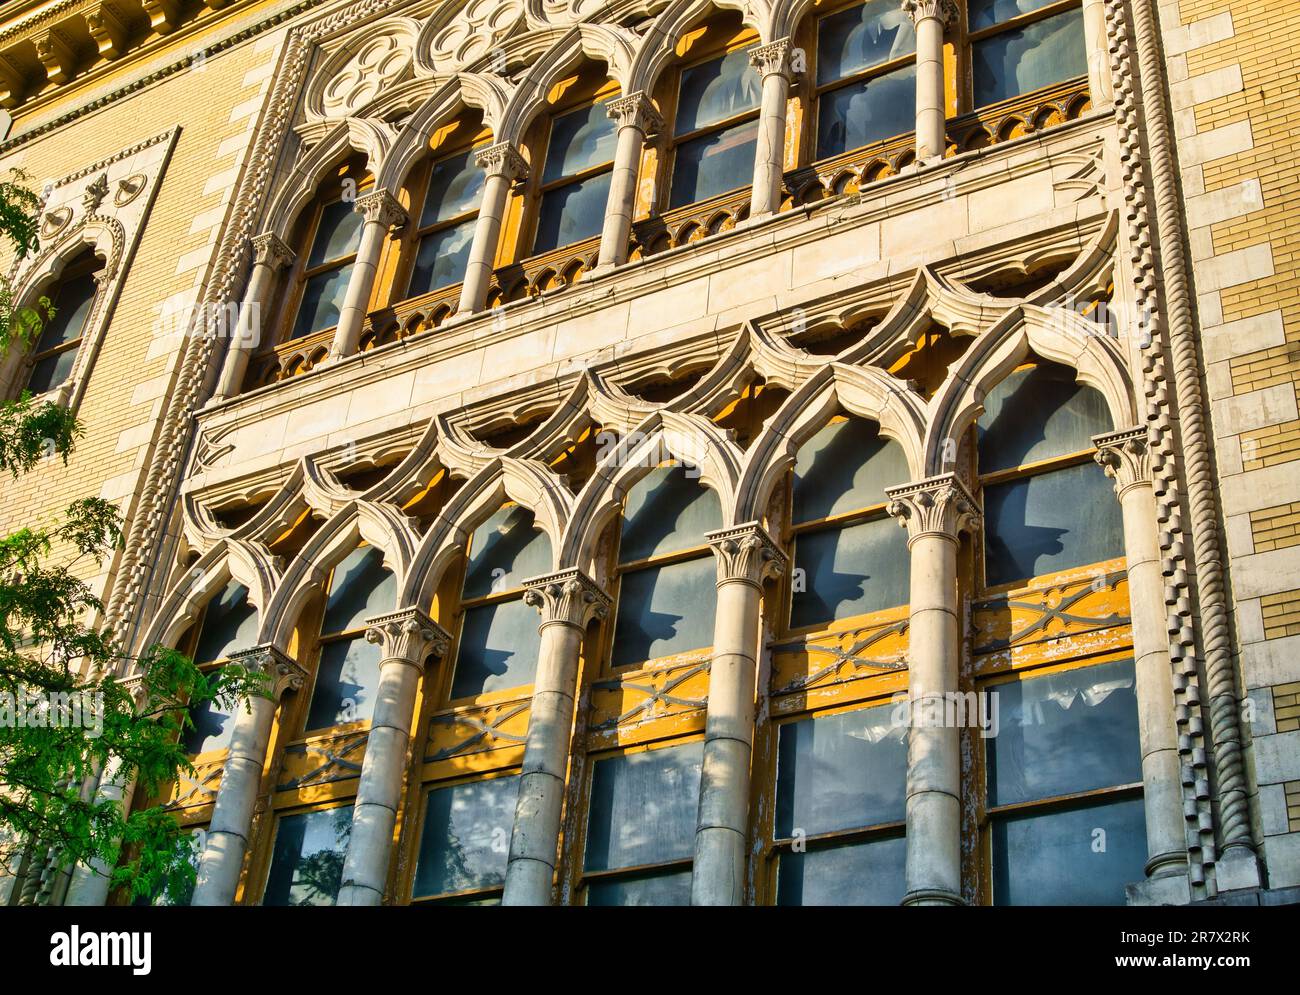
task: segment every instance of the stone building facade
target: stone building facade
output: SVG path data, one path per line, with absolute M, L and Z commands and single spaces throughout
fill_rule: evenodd
M 1291 125 L 1300 12 L 1254 0 L 471 0 L 467 1 L 22 0 L 0 14 L 0 101 L 12 118 L 0 166 L 25 169 L 43 194 L 40 252 L 9 270 L 22 300 L 50 293 L 63 318 L 32 352 L 5 357 L 0 382 L 74 407 L 86 431 L 72 462 L 7 485 L 0 516 L 10 530 L 77 496 L 99 494 L 121 504 L 128 540 L 94 582 L 111 627 L 128 646 L 175 645 L 212 668 L 234 661 L 265 670 L 273 696 L 195 713 L 194 772 L 162 799 L 195 834 L 198 877 L 193 904 L 1124 904 L 1293 901 L 1300 881 L 1300 299 L 1291 242 L 1300 232 Z M 78 905 L 122 902 L 95 867 L 59 874 L 38 853 L 0 877 L 0 899 Z M 153 804 L 108 771 L 93 789 L 126 805 Z

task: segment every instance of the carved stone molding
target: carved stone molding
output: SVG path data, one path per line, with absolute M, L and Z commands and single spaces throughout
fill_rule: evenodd
M 299 663 L 271 644 L 262 644 L 251 648 L 231 653 L 228 659 L 231 664 L 244 667 L 253 674 L 260 675 L 266 682 L 266 689 L 274 700 L 278 702 L 287 690 L 301 690 L 308 675 L 306 670 Z
M 366 640 L 381 646 L 381 661 L 403 661 L 421 670 L 429 656 L 444 657 L 450 644 L 450 634 L 418 608 L 412 607 L 367 619 Z
M 127 49 L 130 39 L 130 29 L 113 8 L 104 3 L 100 3 L 86 12 L 85 19 L 89 32 L 97 47 L 98 53 L 103 57 L 111 60 L 119 58 Z
M 759 587 L 765 579 L 781 574 L 786 569 L 787 557 L 770 535 L 755 521 L 737 526 L 705 533 L 705 537 L 716 558 L 718 583 L 742 581 Z
M 909 543 L 924 535 L 941 535 L 955 540 L 961 532 L 972 532 L 978 525 L 980 514 L 978 504 L 965 485 L 955 473 L 946 473 L 915 482 L 884 489 L 889 501 L 887 512 L 908 528 Z
M 606 111 L 609 118 L 616 122 L 617 128 L 634 127 L 648 137 L 662 130 L 663 122 L 648 95 L 643 91 L 637 91 L 611 101 L 606 104 Z
M 250 243 L 253 250 L 253 259 L 255 263 L 269 265 L 273 271 L 277 271 L 293 263 L 297 255 L 275 232 L 266 232 L 251 238 Z
M 788 80 L 792 80 L 794 75 L 791 58 L 793 50 L 789 38 L 782 38 L 748 51 L 749 63 L 761 76 L 778 75 L 784 76 Z
M 512 181 L 526 179 L 529 171 L 527 162 L 510 142 L 500 142 L 480 150 L 475 157 L 476 164 L 490 175 L 501 175 Z
M 613 601 L 593 580 L 580 570 L 573 568 L 525 580 L 524 601 L 538 610 L 543 618 L 541 624 L 560 623 L 584 630 L 591 621 L 605 619 Z
M 1097 463 L 1102 466 L 1106 474 L 1115 481 L 1115 491 L 1121 498 L 1130 487 L 1151 484 L 1151 466 L 1147 428 L 1140 427 L 1092 436 L 1092 440 L 1098 451 L 1094 457 Z
M 358 197 L 355 203 L 356 212 L 362 214 L 367 222 L 379 221 L 389 230 L 403 226 L 408 220 L 407 213 L 398 201 L 387 190 L 379 189 Z
M 902 5 L 904 12 L 910 15 L 916 24 L 927 18 L 937 19 L 945 25 L 951 24 L 956 20 L 958 12 L 954 0 L 903 0 Z
M 359 112 L 387 89 L 401 82 L 409 75 L 420 23 L 412 19 L 399 17 L 385 20 L 372 25 L 350 44 L 337 51 L 327 60 L 309 86 L 305 108 L 312 118 L 345 119 Z

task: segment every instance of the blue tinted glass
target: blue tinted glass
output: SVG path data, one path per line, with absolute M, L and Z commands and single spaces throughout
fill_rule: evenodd
M 1040 9 L 1057 1 L 1055 0 L 969 0 L 968 5 L 969 31 L 976 31 L 1009 20 L 1014 17 Z
M 987 693 L 997 695 L 998 735 L 987 739 L 989 805 L 1005 805 L 1139 782 L 1142 775 L 1133 661 L 1128 660 L 1061 672 L 1025 680 L 994 685 Z
M 692 857 L 694 845 L 703 744 L 699 741 L 679 746 L 632 753 L 597 761 L 593 771 L 585 863 L 587 870 L 603 870 L 644 865 Z
M 671 186 L 669 207 L 674 208 L 702 201 L 729 191 L 750 185 L 752 181 L 758 124 L 752 120 L 683 143 L 676 148 Z
M 361 546 L 351 552 L 334 568 L 321 631 L 326 634 L 365 628 L 367 618 L 394 610 L 396 596 L 396 579 L 393 573 L 383 566 L 383 552 L 374 546 Z
M 1093 448 L 1091 436 L 1112 430 L 1112 422 L 1104 397 L 1094 388 L 1076 383 L 1074 371 L 1067 367 L 1051 363 L 1042 363 L 1031 368 L 1014 371 L 987 393 L 983 411 L 977 422 L 980 473 L 984 474 Z
M 718 59 L 682 70 L 679 100 L 676 116 L 675 134 L 681 135 L 726 119 L 732 116 L 758 107 L 761 99 L 761 81 L 758 74 L 749 64 L 747 50 L 736 50 Z
M 423 228 L 439 221 L 449 219 L 478 208 L 486 172 L 475 164 L 472 149 L 436 162 L 432 169 L 430 182 L 419 224 Z
M 618 667 L 674 655 L 712 645 L 716 602 L 716 568 L 713 556 L 707 555 L 695 559 L 628 572 L 621 577 L 611 665 Z
M 608 171 L 547 191 L 542 198 L 533 253 L 539 254 L 597 236 L 602 230 L 612 174 Z
M 721 506 L 717 495 L 681 466 L 655 467 L 630 488 L 626 497 L 620 543 L 619 562 L 627 563 L 705 544 L 705 532 L 722 528 Z
M 1143 881 L 1147 850 L 1143 800 L 1133 799 L 1045 814 L 998 818 L 992 825 L 994 905 L 1059 905 L 1082 906 L 1125 905 L 1125 884 Z
M 795 564 L 791 600 L 791 626 L 797 628 L 851 617 L 906 604 L 909 597 L 910 560 L 906 531 L 893 518 L 883 518 L 844 527 L 800 534 L 795 541 Z
M 849 84 L 823 94 L 818 100 L 818 158 L 825 158 L 913 131 L 915 122 L 915 66 L 909 65 L 885 75 Z
M 407 297 L 416 297 L 463 281 L 477 223 L 477 219 L 470 219 L 462 223 L 425 236 L 420 241 L 407 293 Z
M 472 608 L 465 611 L 451 692 L 452 700 L 531 684 L 535 672 L 540 644 L 538 611 L 517 599 Z
M 906 892 L 905 878 L 906 844 L 903 836 L 847 845 L 811 848 L 803 853 L 783 852 L 779 858 L 777 906 L 887 906 L 900 904 Z
M 232 580 L 207 603 L 194 654 L 195 663 L 207 663 L 226 658 L 236 650 L 249 649 L 256 645 L 258 629 L 256 608 L 247 600 L 248 590 L 244 585 Z
M 975 106 L 980 107 L 1023 94 L 1051 84 L 1086 74 L 1087 66 L 1081 9 L 1075 8 L 1018 29 L 997 34 L 972 45 Z
M 817 58 L 818 62 L 818 83 L 826 83 L 911 53 L 915 50 L 915 33 L 912 19 L 895 0 L 871 0 L 871 2 L 826 16 L 819 21 Z
M 352 254 L 356 251 L 364 218 L 354 210 L 354 201 L 338 201 L 323 208 L 307 263 L 308 268 L 313 268 L 326 262 Z
M 553 118 L 542 182 L 546 184 L 613 160 L 616 141 L 615 122 L 608 116 L 605 103 L 598 103 Z
M 610 880 L 599 880 L 588 882 L 586 905 L 594 907 L 621 906 L 628 907 L 673 907 L 690 905 L 692 872 L 688 868 L 632 876 Z
M 262 905 L 267 906 L 330 906 L 335 903 L 342 880 L 342 871 L 352 824 L 352 805 L 284 817 L 279 820 L 267 884 Z
M 1090 462 L 1004 484 L 984 486 L 985 582 L 990 586 L 1031 578 L 1117 557 L 1124 553 L 1121 509 L 1111 482 L 1099 466 Z
M 885 488 L 908 482 L 909 473 L 902 447 L 880 434 L 878 424 L 863 419 L 849 418 L 830 422 L 805 442 L 795 455 L 792 521 L 797 524 L 881 504 L 886 501 Z
M 234 708 L 238 705 L 227 707 L 209 699 L 190 709 L 190 717 L 194 728 L 186 730 L 182 737 L 182 742 L 187 755 L 194 756 L 229 748 L 235 722 Z
M 513 826 L 518 790 L 518 776 L 510 776 L 464 783 L 428 792 L 412 894 L 416 898 L 497 886 L 504 884 L 509 842 Z
M 307 280 L 290 339 L 297 339 L 337 325 L 354 265 L 350 263 L 337 269 L 316 274 Z
M 51 297 L 55 313 L 44 325 L 41 335 L 33 352 L 39 353 L 79 338 L 83 334 L 85 323 L 94 301 L 97 289 L 94 273 L 86 273 L 61 282 Z
M 778 743 L 777 791 L 775 833 L 778 838 L 790 838 L 904 820 L 907 766 L 907 725 L 895 722 L 893 706 L 883 706 L 823 716 L 781 725 Z
M 356 721 L 372 720 L 378 686 L 381 647 L 360 637 L 325 643 L 322 647 L 306 728 L 310 731 Z
M 60 352 L 47 356 L 34 365 L 25 389 L 34 396 L 38 396 L 59 386 L 67 380 L 73 369 L 78 352 L 78 347 L 70 347 Z
M 469 557 L 463 591 L 464 599 L 475 598 L 520 587 L 525 579 L 548 573 L 551 569 L 551 544 L 545 533 L 535 526 L 533 512 L 518 505 L 508 505 L 495 512 L 472 533 L 469 544 Z

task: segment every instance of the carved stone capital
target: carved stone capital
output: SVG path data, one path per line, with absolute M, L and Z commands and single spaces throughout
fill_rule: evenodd
M 233 652 L 228 656 L 229 663 L 246 668 L 251 673 L 262 676 L 266 683 L 266 689 L 275 701 L 279 701 L 286 690 L 301 690 L 307 675 L 306 670 L 296 661 L 271 644 L 262 644 L 248 649 Z
M 249 239 L 252 247 L 254 263 L 268 265 L 273 271 L 277 271 L 293 263 L 296 253 L 277 235 L 273 232 L 266 232 Z
M 617 128 L 634 127 L 647 136 L 659 132 L 663 127 L 663 121 L 645 91 L 636 91 L 625 96 L 609 101 L 606 105 L 607 117 L 616 122 Z
M 475 155 L 475 162 L 490 175 L 500 175 L 511 181 L 526 179 L 529 173 L 527 162 L 510 142 L 501 142 L 482 149 Z
M 767 578 L 779 575 L 786 567 L 787 557 L 770 535 L 755 521 L 737 526 L 705 533 L 705 537 L 716 558 L 718 583 L 742 581 L 758 587 Z
M 367 619 L 366 640 L 381 646 L 381 661 L 400 661 L 422 670 L 429 656 L 441 657 L 446 654 L 451 636 L 419 608 L 412 607 Z
M 930 18 L 936 19 L 945 25 L 953 23 L 957 17 L 957 9 L 953 0 L 903 0 L 902 5 L 904 12 L 910 15 L 916 24 L 925 19 Z
M 381 222 L 385 228 L 390 230 L 404 225 L 408 219 L 407 213 L 401 205 L 387 190 L 378 189 L 357 197 L 354 207 L 355 212 L 362 214 L 367 222 Z
M 962 531 L 971 532 L 977 527 L 980 515 L 978 504 L 964 483 L 953 473 L 946 473 L 919 481 L 885 489 L 889 500 L 887 511 L 909 530 L 909 543 L 924 535 L 941 535 L 955 540 Z
M 560 623 L 584 630 L 591 621 L 606 618 L 611 606 L 611 599 L 593 580 L 580 570 L 573 568 L 525 580 L 524 601 L 538 610 L 542 617 L 542 625 Z
M 749 64 L 764 78 L 770 75 L 780 75 L 791 81 L 794 75 L 791 59 L 793 49 L 789 38 L 782 38 L 749 51 Z
M 1097 449 L 1094 459 L 1114 481 L 1116 494 L 1121 497 L 1131 487 L 1151 484 L 1151 469 L 1147 430 L 1143 426 L 1120 431 L 1095 435 L 1092 440 Z

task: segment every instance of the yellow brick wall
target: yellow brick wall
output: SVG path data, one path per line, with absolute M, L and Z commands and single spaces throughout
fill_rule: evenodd
M 1265 638 L 1271 639 L 1300 634 L 1300 590 L 1291 590 L 1261 597 L 1261 604 Z

